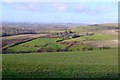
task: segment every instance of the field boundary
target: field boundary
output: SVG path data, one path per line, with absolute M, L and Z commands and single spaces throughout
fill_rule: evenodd
M 2 48 L 3 52 L 5 52 L 3 51 L 9 48 L 17 45 L 23 43 L 34 40 L 34 39 L 38 39 L 36 38 L 31 38 L 33 39 L 24 40 L 20 42 L 15 43 L 8 46 L 6 46 Z

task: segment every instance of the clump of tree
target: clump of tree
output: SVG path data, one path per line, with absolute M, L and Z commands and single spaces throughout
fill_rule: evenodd
M 101 50 L 102 49 L 110 49 L 110 47 L 108 46 L 102 46 L 98 48 Z
M 93 47 L 84 47 L 83 46 L 82 51 L 93 50 Z
M 81 36 L 77 34 L 76 34 L 70 35 L 71 38 L 76 38 Z

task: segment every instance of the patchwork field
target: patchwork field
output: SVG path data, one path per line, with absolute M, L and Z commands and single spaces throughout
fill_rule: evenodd
M 38 38 L 30 41 L 24 42 L 20 44 L 15 45 L 7 49 L 6 50 L 7 53 L 33 53 L 38 52 L 36 53 L 43 52 L 61 52 L 65 51 L 63 52 L 70 51 L 78 51 L 93 50 L 98 50 L 100 46 L 101 47 L 105 47 L 104 46 L 112 48 L 117 48 L 118 46 L 118 40 L 116 40 L 116 38 L 114 36 L 106 34 L 95 34 L 93 35 L 83 36 L 76 38 L 69 39 L 63 40 L 61 39 L 63 38 Z
M 73 79 L 83 80 L 85 79 L 90 80 L 89 78 L 96 80 L 100 79 L 111 80 L 120 80 L 119 77 L 120 73 L 118 61 L 118 53 L 120 48 L 119 46 L 120 42 L 118 38 L 120 37 L 120 30 L 118 16 L 118 6 L 120 6 L 117 2 L 109 2 L 100 0 L 100 2 L 88 2 L 88 0 L 75 0 L 72 2 L 69 0 L 51 0 L 49 3 L 44 0 L 29 0 L 20 1 L 14 0 L 1 0 L 1 4 L 3 10 L 0 14 L 4 13 L 0 17 L 1 19 L 0 24 L 1 22 L 0 29 L 1 34 L 0 37 L 0 50 L 1 48 L 0 57 L 0 77 L 2 77 L 2 80 L 41 80 L 43 79 L 50 80 L 57 79 L 55 80 L 64 79 Z
M 3 54 L 3 61 L 2 59 L 3 65 L 3 78 L 47 78 L 53 77 L 51 78 L 94 78 L 101 78 L 99 77 L 105 78 L 107 77 L 112 78 L 116 78 L 118 73 L 118 53 L 117 49 L 112 49 L 108 50 L 99 50 L 89 51 L 71 52 L 57 52 L 37 54 L 36 53 L 28 54 Z
M 80 27 L 73 27 L 67 30 L 66 29 L 58 31 L 54 30 L 48 30 L 49 34 L 31 34 L 19 35 L 13 36 L 3 37 L 3 47 L 9 46 L 7 48 L 3 50 L 6 53 L 2 54 L 2 64 L 3 62 L 2 68 L 3 78 L 117 78 L 119 73 L 118 68 L 118 31 L 117 33 L 115 29 L 111 30 L 106 27 L 87 26 L 84 26 Z
M 29 52 L 40 52 L 45 51 L 45 50 L 50 52 L 51 50 L 56 51 L 64 49 L 65 46 L 58 43 L 55 41 L 62 40 L 59 38 L 37 38 L 37 39 L 23 43 L 9 48 L 8 47 L 7 52 L 22 52 L 20 53 Z
M 21 35 L 9 36 L 0 38 L 2 41 L 2 46 L 0 47 L 4 47 L 3 48 L 11 45 L 17 43 L 27 40 L 28 40 L 39 37 L 46 36 L 48 34 L 25 34 Z

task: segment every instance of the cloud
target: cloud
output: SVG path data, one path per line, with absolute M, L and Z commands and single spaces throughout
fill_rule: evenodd
M 102 3 L 97 4 L 99 3 L 94 4 L 96 3 L 92 4 L 93 3 L 87 3 L 85 4 L 81 4 L 77 6 L 76 7 L 73 11 L 73 12 L 77 13 L 81 13 L 90 15 L 93 14 L 91 15 L 95 14 L 98 15 L 107 13 L 111 12 L 115 9 L 117 9 L 117 3 L 116 5 L 112 4 Z
M 9 4 L 15 2 L 12 0 L 3 0 L 4 3 Z
M 13 9 L 22 10 L 33 12 L 37 12 L 42 11 L 42 7 L 40 3 L 36 3 L 26 2 L 24 3 L 20 2 L 18 3 L 14 3 L 9 5 L 10 7 L 11 5 Z
M 63 11 L 67 10 L 67 5 L 66 5 L 63 3 L 55 3 L 53 4 L 55 9 L 59 11 Z
M 58 8 L 61 12 L 62 11 L 66 10 L 66 6 L 61 6 Z
M 29 11 L 34 12 L 65 12 L 69 13 L 84 14 L 89 14 L 87 15 L 96 14 L 101 14 L 109 12 L 113 10 L 116 5 L 114 3 L 114 6 L 112 2 L 112 4 L 102 3 L 89 3 L 81 2 L 75 3 L 77 2 L 72 3 L 68 2 L 70 3 L 64 2 L 47 2 L 49 3 L 45 2 L 47 3 L 42 2 L 38 3 L 32 2 L 26 2 L 22 3 L 24 2 L 21 2 L 17 3 L 13 3 L 9 5 L 12 6 L 17 9 Z M 10 3 L 13 1 L 11 0 L 6 0 L 6 2 Z
M 14 6 L 18 9 L 27 10 L 35 10 L 36 8 L 36 6 L 31 4 L 27 5 L 20 5 Z

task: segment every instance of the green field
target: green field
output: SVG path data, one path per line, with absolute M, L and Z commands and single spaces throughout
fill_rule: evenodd
M 68 45 L 67 43 L 67 45 L 58 43 L 58 42 L 55 41 L 60 40 L 62 39 L 58 38 L 37 38 L 37 39 L 30 41 L 19 44 L 9 48 L 6 50 L 9 54 L 10 51 L 10 53 L 15 52 L 24 53 L 28 52 L 26 53 L 37 52 L 53 52 L 64 51 L 65 49 Z M 110 40 L 114 38 L 110 35 L 98 34 L 94 34 L 96 35 L 84 36 L 76 38 L 68 39 L 61 42 L 73 42 L 75 41 L 79 42 L 85 40 L 89 41 L 90 40 Z M 86 48 L 93 47 L 89 45 L 86 45 L 82 44 L 84 45 L 78 44 L 80 45 L 75 45 L 71 47 L 69 47 L 71 48 L 67 50 L 70 51 L 78 51 L 85 47 Z
M 2 64 L 3 62 L 2 68 L 3 78 L 114 78 L 118 77 L 118 72 L 119 74 L 118 67 L 118 51 L 117 46 L 110 46 L 117 43 L 117 35 L 108 34 L 107 31 L 105 34 L 101 32 L 95 32 L 92 35 L 86 34 L 82 36 L 74 38 L 66 38 L 65 40 L 61 39 L 64 37 L 54 38 L 53 39 L 50 35 L 48 38 L 38 37 L 36 39 L 18 44 L 15 45 L 7 48 L 5 51 L 6 54 L 2 54 Z M 94 29 L 98 29 L 98 28 L 91 26 L 90 27 L 86 26 L 84 27 L 76 27 L 71 29 L 71 31 L 75 32 L 76 34 L 80 34 L 90 32 Z M 51 33 L 54 33 L 54 30 L 50 30 Z M 16 36 L 19 38 L 22 36 Z M 58 31 L 59 33 L 62 31 Z M 109 45 L 107 44 L 112 44 L 110 45 Z
M 88 51 L 70 52 L 55 52 L 49 53 L 51 52 L 46 53 L 42 53 L 38 54 L 34 53 L 28 54 L 3 54 L 2 56 L 3 60 L 3 78 L 25 78 L 23 77 L 32 78 L 53 78 L 93 78 L 106 77 L 110 78 L 113 77 L 117 77 L 118 71 L 118 53 L 117 49 L 111 49 L 107 50 L 100 50 Z
M 55 41 L 60 40 L 60 38 L 37 38 L 37 39 L 23 43 L 20 44 L 9 48 L 8 47 L 7 52 L 37 52 L 39 50 L 47 50 L 45 51 L 50 50 L 56 51 L 60 49 L 62 49 L 66 46 L 60 44 Z
M 94 34 L 96 35 L 84 36 L 80 37 L 66 40 L 63 40 L 66 42 L 77 41 L 90 40 L 110 40 L 115 38 L 111 35 L 103 34 Z
M 98 27 L 92 26 L 80 26 L 78 27 L 74 27 L 70 29 L 72 31 L 77 33 L 90 31 L 90 30 L 94 29 L 98 29 Z

